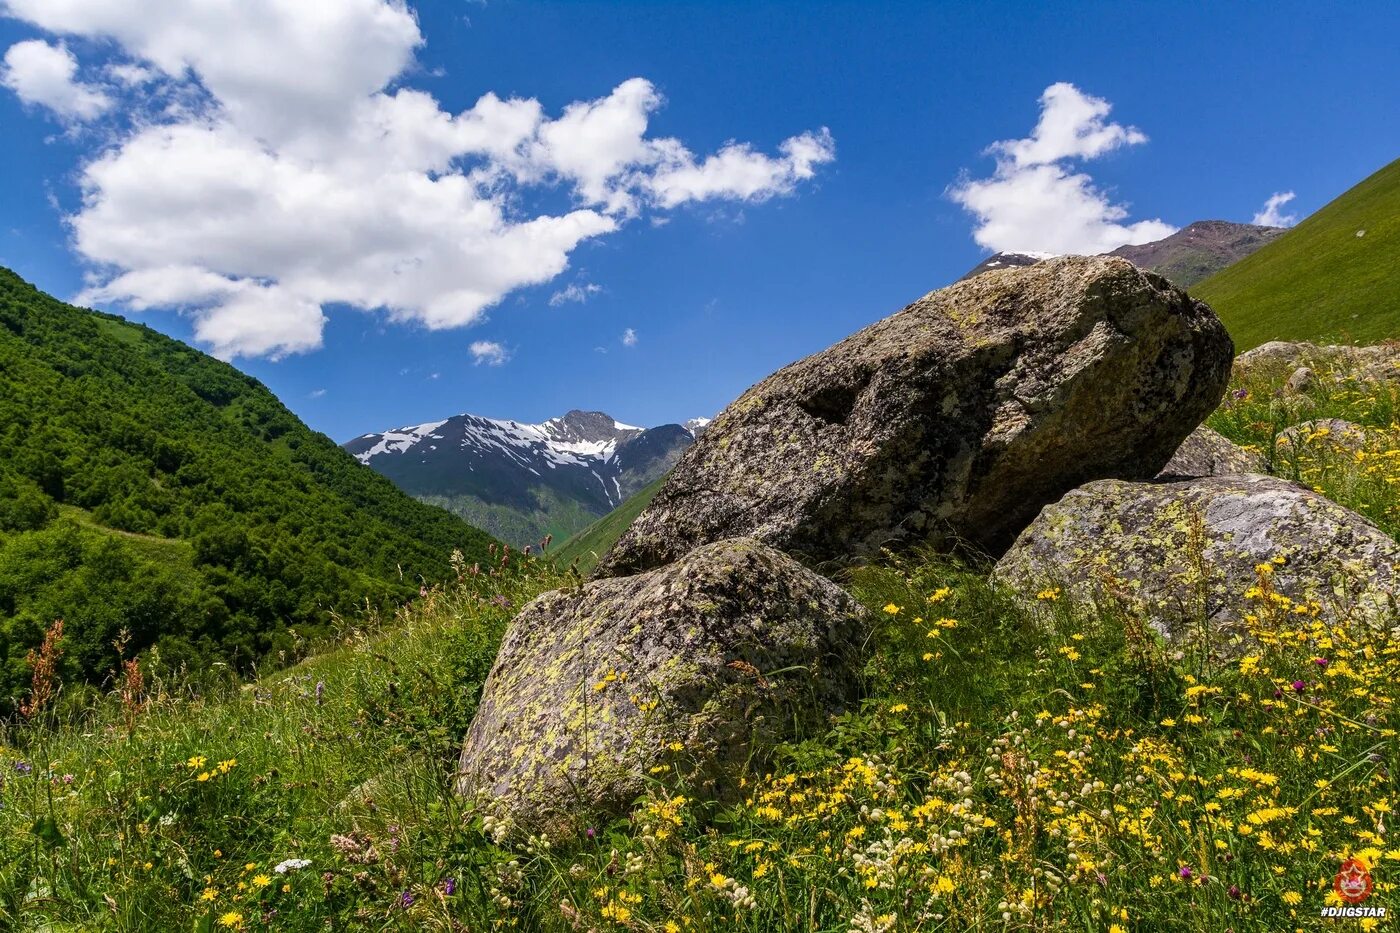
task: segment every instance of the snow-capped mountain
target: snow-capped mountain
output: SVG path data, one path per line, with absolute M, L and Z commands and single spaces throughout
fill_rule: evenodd
M 1033 265 L 1045 259 L 1053 258 L 1057 254 L 1042 252 L 1000 252 L 985 259 L 958 280 L 963 281 L 992 270 Z
M 537 542 L 547 533 L 559 541 L 605 514 L 669 468 L 709 421 L 705 418 L 647 429 L 625 424 L 602 412 L 572 411 L 539 424 L 462 414 L 443 420 L 363 435 L 343 445 L 348 452 L 419 499 L 444 506 L 504 540 L 520 546 Z

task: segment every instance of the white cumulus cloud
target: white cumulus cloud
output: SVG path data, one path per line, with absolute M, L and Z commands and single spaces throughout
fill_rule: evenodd
M 1263 208 L 1253 216 L 1252 223 L 1258 225 L 1284 227 L 1293 226 L 1297 221 L 1297 216 L 1293 214 L 1285 214 L 1282 210 L 1283 206 L 1295 199 L 1295 191 L 1275 192 L 1268 198 Z
M 638 336 L 635 329 L 629 327 L 625 329 L 620 339 L 622 344 L 627 347 L 634 347 L 638 342 Z
M 1075 167 L 1075 163 L 1090 160 L 1121 148 L 1145 143 L 1148 137 L 1137 128 L 1108 121 L 1111 103 L 1084 93 L 1070 83 L 1061 82 L 1049 86 L 1040 97 L 1041 118 L 1029 137 L 995 142 L 986 151 L 996 159 L 995 172 L 988 178 L 962 180 L 950 187 L 948 195 L 976 218 L 974 240 L 992 251 L 1099 254 L 1126 244 L 1150 242 L 1171 234 L 1177 228 L 1158 219 L 1128 222 L 1129 210 L 1095 185 L 1091 176 Z
M 100 88 L 77 81 L 78 60 L 66 47 L 35 39 L 16 43 L 6 51 L 0 81 L 26 103 L 47 108 L 63 119 L 89 120 L 108 110 L 113 102 Z
M 498 342 L 481 340 L 473 342 L 469 348 L 476 365 L 501 366 L 510 359 L 510 353 Z
M 835 153 L 825 128 L 781 141 L 774 156 L 740 141 L 698 156 L 677 139 L 648 135 L 649 120 L 665 101 L 650 81 L 633 77 L 596 99 L 579 100 L 551 116 L 537 100 L 484 94 L 469 109 L 450 113 L 429 93 L 400 85 L 424 39 L 412 10 L 401 0 L 3 0 L 5 12 L 57 37 L 119 51 L 105 71 L 114 81 L 105 91 L 87 90 L 130 113 L 130 131 L 79 167 L 82 207 L 69 219 L 77 252 L 92 265 L 91 285 L 80 298 L 141 309 L 174 308 L 192 317 L 197 338 L 221 356 L 281 356 L 319 348 L 328 305 L 344 305 L 435 329 L 468 326 L 516 289 L 549 282 L 567 269 L 574 249 L 641 216 L 717 198 L 750 203 L 791 193 Z M 531 210 L 533 191 L 562 188 L 573 202 L 560 211 Z M 64 46 L 37 43 L 65 57 L 72 86 L 79 63 Z M 595 285 L 562 288 L 560 302 L 586 299 Z M 154 82 L 161 94 L 142 93 Z

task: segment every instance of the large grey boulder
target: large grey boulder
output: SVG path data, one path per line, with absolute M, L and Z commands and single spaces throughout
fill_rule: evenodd
M 859 558 L 899 542 L 928 540 L 945 549 L 961 544 L 998 555 L 1045 504 L 1085 481 L 1106 476 L 1150 478 L 1223 395 L 1233 353 L 1232 342 L 1212 310 L 1161 279 L 1117 258 L 1062 257 L 1028 267 L 990 272 L 926 296 L 893 315 L 763 380 L 726 409 L 682 458 L 656 496 L 600 563 L 598 576 L 634 573 L 676 559 L 697 544 L 738 535 L 753 536 L 813 565 Z
M 1266 475 L 1206 477 L 1178 482 L 1138 483 L 1110 480 L 1088 483 L 1044 509 L 994 568 L 993 579 L 1028 593 L 1053 584 L 1077 599 L 1128 598 L 1170 639 L 1195 632 L 1195 623 L 1205 622 L 1217 643 L 1241 631 L 1242 613 L 1253 611 L 1244 595 L 1256 582 L 1256 566 L 1270 563 L 1273 589 L 1294 601 L 1315 603 L 1323 618 L 1379 618 L 1394 611 L 1400 545 L 1358 514 L 1299 485 Z
M 1184 440 L 1159 473 L 1157 478 L 1182 478 L 1266 472 L 1266 459 L 1259 453 L 1242 448 L 1206 425 L 1200 425 Z
M 867 618 L 861 605 L 839 587 L 778 552 L 751 540 L 733 539 L 700 547 L 672 565 L 643 575 L 590 582 L 579 588 L 549 592 L 527 605 L 511 625 L 484 688 L 482 703 L 466 738 L 460 764 L 459 791 L 480 797 L 493 814 L 522 829 L 559 835 L 627 811 L 657 769 L 670 776 L 678 768 L 688 786 L 720 799 L 737 795 L 739 777 L 775 743 L 806 729 L 815 730 L 856 696 Z

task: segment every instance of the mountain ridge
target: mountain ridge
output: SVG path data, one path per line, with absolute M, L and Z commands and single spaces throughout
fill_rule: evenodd
M 533 545 L 549 534 L 562 541 L 614 509 L 669 468 L 709 420 L 704 418 L 647 428 L 626 424 L 603 412 L 573 409 L 560 416 L 535 423 L 463 413 L 444 419 L 361 435 L 341 445 L 357 460 L 389 478 L 409 495 L 445 508 L 517 546 Z

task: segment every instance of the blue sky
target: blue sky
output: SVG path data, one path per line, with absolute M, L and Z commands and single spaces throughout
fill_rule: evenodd
M 1294 192 L 1280 213 L 1302 217 L 1400 154 L 1400 7 L 1395 4 L 863 4 L 414 2 L 410 14 L 387 0 L 188 1 L 163 24 L 134 0 L 0 0 L 3 70 L 0 262 L 61 298 L 79 297 L 226 356 L 263 381 L 311 425 L 338 439 L 463 411 L 535 421 L 581 406 L 643 426 L 715 413 L 756 380 L 957 278 L 996 244 L 1058 252 L 1210 218 L 1250 221 L 1274 193 Z

